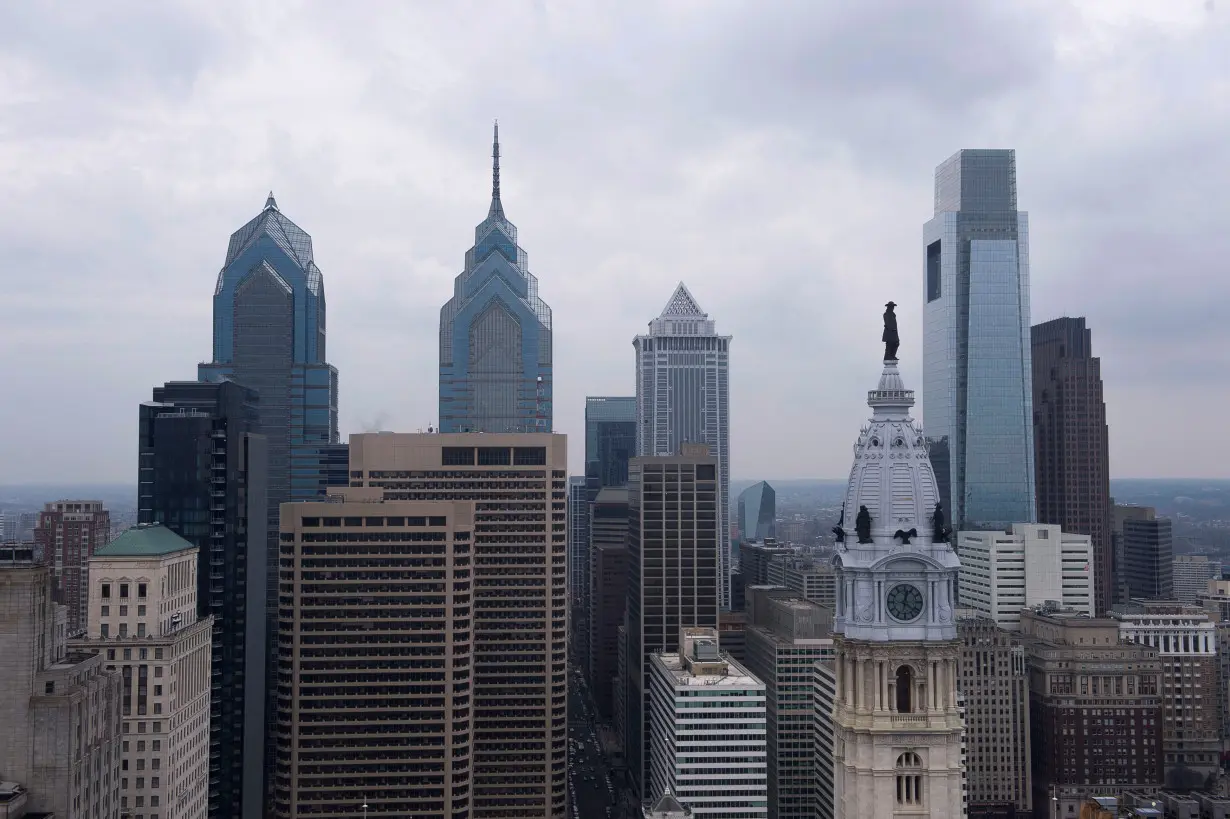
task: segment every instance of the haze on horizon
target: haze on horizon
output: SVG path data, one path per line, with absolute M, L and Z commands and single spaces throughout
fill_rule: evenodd
M 584 396 L 633 394 L 633 340 L 683 280 L 724 334 L 731 334 L 732 478 L 843 478 L 878 370 L 882 303 L 897 301 L 906 385 L 921 391 L 922 224 L 931 216 L 934 167 L 961 147 L 1015 147 L 1020 208 L 1029 213 L 1033 324 L 1062 315 L 1087 315 L 1105 381 L 1113 477 L 1220 477 L 1230 441 L 1195 433 L 1229 396 L 1227 294 L 1230 97 L 1230 12 L 1207 0 L 1116 0 L 1011 2 L 871 0 L 860 4 L 688 2 L 478 4 L 135 2 L 0 5 L 0 277 L 0 484 L 136 482 L 137 408 L 162 381 L 195 378 L 197 362 L 210 358 L 213 289 L 230 234 L 259 212 L 271 188 L 283 213 L 312 235 L 328 298 L 328 360 L 340 370 L 341 432 L 425 429 L 436 421 L 438 317 L 489 202 L 491 120 L 500 119 L 503 202 L 555 318 L 554 429 L 569 434 L 572 470 L 581 471 Z

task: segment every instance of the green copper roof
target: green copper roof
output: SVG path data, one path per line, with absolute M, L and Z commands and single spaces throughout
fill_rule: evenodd
M 95 552 L 95 556 L 110 557 L 138 557 L 159 556 L 196 548 L 194 545 L 161 524 L 138 524 L 121 533 L 117 538 Z

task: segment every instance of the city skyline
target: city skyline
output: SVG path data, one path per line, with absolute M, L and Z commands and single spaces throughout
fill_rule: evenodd
M 505 199 L 536 252 L 534 267 L 557 322 L 553 429 L 578 439 L 587 395 L 629 395 L 634 385 L 626 344 L 680 278 L 740 345 L 731 369 L 733 478 L 842 477 L 848 444 L 840 433 L 861 418 L 856 387 L 873 354 L 840 355 L 846 338 L 875 323 L 887 297 L 900 304 L 903 368 L 921 374 L 922 335 L 918 223 L 928 218 L 932 168 L 956 149 L 979 146 L 1016 148 L 1022 200 L 1031 212 L 1032 322 L 1085 315 L 1103 361 L 1113 477 L 1210 477 L 1225 455 L 1170 433 L 1194 424 L 1206 364 L 1219 363 L 1226 330 L 1216 317 L 1223 239 L 1214 195 L 1219 155 L 1201 148 L 1225 127 L 1200 67 L 1227 45 L 1225 15 L 1196 3 L 1164 9 L 1094 3 L 1064 11 L 958 5 L 932 10 L 775 9 L 761 21 L 730 9 L 708 15 L 609 12 L 610 35 L 569 12 L 500 12 L 481 22 L 518 35 L 489 53 L 453 55 L 452 43 L 475 22 L 403 10 L 380 26 L 372 16 L 344 20 L 330 11 L 217 13 L 174 9 L 97 21 L 102 30 L 131 25 L 148 34 L 121 52 L 48 8 L 0 11 L 18 67 L 11 85 L 24 114 L 4 138 L 10 195 L 0 207 L 0 263 L 16 274 L 0 313 L 7 332 L 6 388 L 41 401 L 5 402 L 0 423 L 23 432 L 0 441 L 0 463 L 20 465 L 22 480 L 130 480 L 137 462 L 131 409 L 155 382 L 189 377 L 211 348 L 208 296 L 220 263 L 219 243 L 256 210 L 268 190 L 312 235 L 329 280 L 332 362 L 342 374 L 341 434 L 376 428 L 410 431 L 437 423 L 437 320 L 486 194 L 490 119 L 504 118 Z M 829 79 L 864 63 L 839 45 L 871 38 L 872 49 L 893 50 L 918 72 L 861 73 L 856 95 Z M 609 101 L 599 109 L 583 104 L 595 77 L 587 62 L 574 71 L 542 71 L 591 49 L 602 58 L 637 52 L 603 88 Z M 899 38 L 923 26 L 969 45 L 950 63 Z M 383 79 L 372 79 L 375 56 L 421 23 L 438 41 L 399 47 Z M 665 72 L 655 43 L 700 23 L 705 27 L 676 52 L 680 64 Z M 742 57 L 783 53 L 726 84 L 714 82 Z M 1176 76 L 1193 81 L 1183 95 L 1153 95 Z M 451 53 L 448 70 L 420 70 L 439 49 Z M 91 393 L 91 413 L 81 413 L 67 385 Z M 377 356 L 400 372 L 394 380 L 364 364 Z M 645 90 L 637 78 L 661 71 L 662 91 Z M 42 453 L 32 443 L 50 436 L 64 445 Z M 281 85 L 256 82 L 267 71 L 290 78 Z M 573 445 L 569 472 L 582 472 L 580 447 Z M 1102 93 L 1111 77 L 1133 93 Z M 723 86 L 730 99 L 690 91 Z M 39 51 L 48 40 L 78 52 Z M 659 94 L 689 100 L 677 112 Z

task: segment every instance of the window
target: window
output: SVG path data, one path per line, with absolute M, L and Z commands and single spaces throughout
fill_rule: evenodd
M 921 759 L 916 752 L 905 752 L 898 756 L 896 763 L 896 791 L 897 803 L 901 805 L 922 805 L 923 801 L 921 767 Z
M 483 466 L 507 466 L 511 465 L 511 449 L 502 447 L 480 447 L 477 451 L 477 457 L 478 465 Z
M 145 598 L 147 595 L 147 583 L 138 583 L 138 598 Z
M 941 278 L 941 242 L 937 240 L 929 245 L 926 250 L 927 296 L 927 301 L 931 302 L 941 297 L 942 293 Z
M 164 648 L 155 648 L 155 659 L 164 659 Z
M 442 447 L 442 465 L 447 466 L 475 466 L 475 450 L 470 447 Z
M 107 649 L 107 659 L 112 661 L 115 660 L 115 649 Z
M 143 622 L 139 622 L 137 626 L 137 637 L 146 637 L 146 624 Z M 142 648 L 141 651 L 143 655 L 147 652 L 147 649 Z M 146 656 L 142 656 L 142 659 L 146 659 Z
M 101 608 L 101 616 L 109 616 L 109 606 L 104 604 Z
M 900 713 L 912 713 L 912 698 L 913 676 L 912 669 L 907 665 L 901 665 L 896 672 L 896 710 Z
M 138 616 L 145 616 L 146 612 L 146 605 L 139 605 L 137 612 Z
M 699 464 L 696 468 L 696 480 L 715 480 L 715 466 L 711 464 Z
M 101 597 L 104 599 L 109 599 L 111 596 L 111 583 L 102 583 L 101 586 Z
M 546 466 L 546 447 L 514 447 L 514 465 L 523 466 Z
M 161 696 L 163 692 L 162 685 L 154 685 L 154 696 Z
M 100 631 L 101 637 L 105 639 L 109 637 L 109 624 L 104 623 L 100 625 Z M 109 655 L 108 659 L 114 659 L 114 655 L 113 657 L 114 650 L 109 650 Z
M 121 599 L 126 599 L 129 595 L 129 584 L 125 583 L 121 583 L 119 586 L 119 595 Z
M 119 626 L 119 637 L 127 637 L 128 633 L 128 627 L 126 623 L 121 623 Z
M 119 616 L 128 616 L 128 605 L 121 605 L 119 608 Z
M 160 751 L 161 741 L 156 739 L 152 741 L 152 751 L 156 752 Z M 155 764 L 155 769 L 157 769 L 159 765 Z M 155 759 L 155 763 L 159 762 Z

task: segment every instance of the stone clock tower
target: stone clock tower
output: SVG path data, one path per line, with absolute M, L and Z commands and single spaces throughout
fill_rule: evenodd
M 957 701 L 959 651 L 954 612 L 958 560 L 950 544 L 943 511 L 937 519 L 937 485 L 921 428 L 908 414 L 915 400 L 898 373 L 893 344 L 877 388 L 867 395 L 873 415 L 858 437 L 845 501 L 844 530 L 838 527 L 838 555 L 833 559 L 839 575 L 835 630 L 837 634 L 837 692 L 834 705 L 835 815 L 847 819 L 884 819 L 901 816 L 959 819 L 965 816 L 961 752 L 963 724 Z

